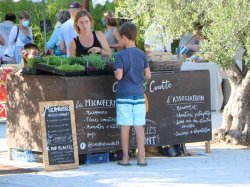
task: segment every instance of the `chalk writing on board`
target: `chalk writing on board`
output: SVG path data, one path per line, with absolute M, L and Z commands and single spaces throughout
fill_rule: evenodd
M 173 72 L 169 73 L 161 72 L 152 74 L 152 79 L 147 82 L 144 86 L 145 95 L 147 95 L 149 106 L 145 128 L 145 145 L 150 146 L 163 145 L 188 142 L 202 141 L 211 139 L 211 132 L 208 131 L 211 127 L 210 99 L 209 84 L 209 72 Z M 94 79 L 84 79 L 85 85 L 81 86 L 82 92 L 75 92 L 71 91 L 71 96 L 75 98 L 74 102 L 76 110 L 77 132 L 80 154 L 84 154 L 94 152 L 101 152 L 111 150 L 120 149 L 120 143 L 112 143 L 120 140 L 120 126 L 116 125 L 116 110 L 115 93 L 117 89 L 118 82 L 111 77 L 97 77 Z M 132 136 L 130 136 L 130 145 L 136 145 L 135 135 L 132 128 Z M 86 93 L 86 85 L 88 85 L 89 91 Z M 198 79 L 202 79 L 202 83 L 199 82 Z M 192 83 L 196 81 L 196 85 Z M 97 144 L 101 142 L 104 144 Z
M 159 83 L 154 80 L 151 80 L 149 84 L 149 91 L 151 92 L 155 92 L 161 90 L 167 90 L 171 88 L 172 88 L 173 85 L 171 81 L 167 80 L 163 80 Z
M 47 138 L 47 148 L 49 161 L 49 165 L 66 164 L 70 163 L 74 163 L 74 150 L 72 134 L 71 123 L 70 113 L 70 109 L 69 105 L 65 106 L 45 106 L 44 109 L 45 119 Z
M 180 95 L 178 96 L 168 96 L 167 101 L 167 103 L 176 103 L 180 102 L 179 103 L 183 102 L 185 103 L 183 104 L 188 104 L 184 102 L 203 102 L 205 101 L 205 99 L 204 95 Z
M 116 101 L 111 99 L 112 100 L 104 99 L 86 99 L 82 101 L 78 100 L 76 102 L 75 107 L 76 109 L 80 109 L 97 108 L 115 108 L 116 106 Z
M 202 95 L 192 95 L 190 96 L 178 96 L 180 97 L 172 96 L 168 96 L 168 101 L 169 105 L 173 111 L 176 111 L 175 118 L 173 118 L 173 123 L 175 127 L 174 137 L 175 136 L 177 137 L 182 136 L 190 136 L 196 134 L 205 134 L 211 131 L 212 130 L 205 125 L 210 125 L 211 121 L 211 114 L 210 110 L 201 110 L 199 107 L 201 104 L 205 99 L 206 98 Z

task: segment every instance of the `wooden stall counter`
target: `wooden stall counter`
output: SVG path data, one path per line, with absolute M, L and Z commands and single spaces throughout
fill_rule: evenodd
M 7 81 L 8 100 L 7 103 L 7 139 L 9 148 L 21 148 L 27 150 L 42 152 L 42 140 L 41 121 L 39 115 L 39 108 L 38 103 L 45 101 L 52 101 L 73 100 L 74 106 L 78 151 L 79 154 L 83 154 L 116 150 L 120 149 L 120 133 L 119 126 L 116 125 L 116 109 L 115 95 L 117 83 L 113 76 L 95 76 L 73 77 L 65 77 L 41 75 L 11 75 Z M 145 86 L 145 93 L 148 99 L 149 105 L 149 110 L 147 117 L 145 130 L 146 138 L 145 142 L 146 146 L 153 146 L 177 144 L 182 143 L 206 141 L 211 140 L 211 121 L 210 98 L 210 85 L 209 72 L 205 70 L 200 71 L 184 72 L 157 72 L 152 74 L 152 79 L 147 82 Z M 134 131 L 132 128 L 131 133 L 130 146 L 135 148 L 135 142 Z

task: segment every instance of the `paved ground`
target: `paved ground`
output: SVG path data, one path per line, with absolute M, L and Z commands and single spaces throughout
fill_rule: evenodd
M 132 160 L 133 166 L 129 167 L 125 167 L 119 166 L 114 162 L 100 164 L 86 165 L 81 165 L 79 169 L 51 172 L 44 172 L 41 164 L 37 163 L 31 163 L 19 161 L 9 161 L 7 157 L 7 148 L 5 136 L 5 125 L 0 125 L 0 169 L 2 165 L 10 167 L 28 169 L 26 174 L 26 171 L 16 174 L 8 174 L 0 173 L 0 187 L 27 187 L 36 186 L 41 187 L 60 186 L 90 186 L 116 187 L 125 186 L 139 187 L 172 186 L 205 186 L 209 187 L 226 186 L 245 187 L 250 186 L 250 152 L 249 148 L 242 146 L 232 146 L 220 144 L 211 144 L 212 153 L 208 155 L 204 153 L 204 143 L 199 143 L 187 144 L 188 150 L 192 152 L 192 156 L 186 157 L 153 157 L 147 158 L 149 165 L 145 168 L 136 166 L 136 160 Z M 217 113 L 213 113 L 212 117 L 213 123 L 213 128 L 218 127 L 221 121 L 221 114 Z M 37 170 L 32 173 L 28 173 L 31 170 Z

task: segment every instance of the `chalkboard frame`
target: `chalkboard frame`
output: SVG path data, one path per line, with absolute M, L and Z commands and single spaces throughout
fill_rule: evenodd
M 76 133 L 75 117 L 74 106 L 73 100 L 65 100 L 61 101 L 51 101 L 39 102 L 39 109 L 41 124 L 42 135 L 42 139 L 43 161 L 45 171 L 63 170 L 70 169 L 74 169 L 79 167 L 78 149 Z M 71 126 L 72 131 L 72 135 L 74 151 L 74 163 L 64 164 L 50 165 L 49 162 L 49 154 L 47 148 L 47 138 L 46 125 L 45 121 L 44 108 L 48 106 L 69 106 L 70 110 Z

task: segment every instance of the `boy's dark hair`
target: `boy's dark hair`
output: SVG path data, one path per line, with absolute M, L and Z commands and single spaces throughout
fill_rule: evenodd
M 8 21 L 6 20 L 14 22 L 16 21 L 16 15 L 12 13 L 7 13 L 5 16 L 5 20 Z
M 27 43 L 29 44 L 25 44 L 23 47 L 24 50 L 32 49 L 36 49 L 39 50 L 38 46 L 37 45 L 32 43 Z
M 135 41 L 136 39 L 137 33 L 137 29 L 136 25 L 131 22 L 126 22 L 120 27 L 119 32 L 121 36 L 125 36 L 130 40 Z

